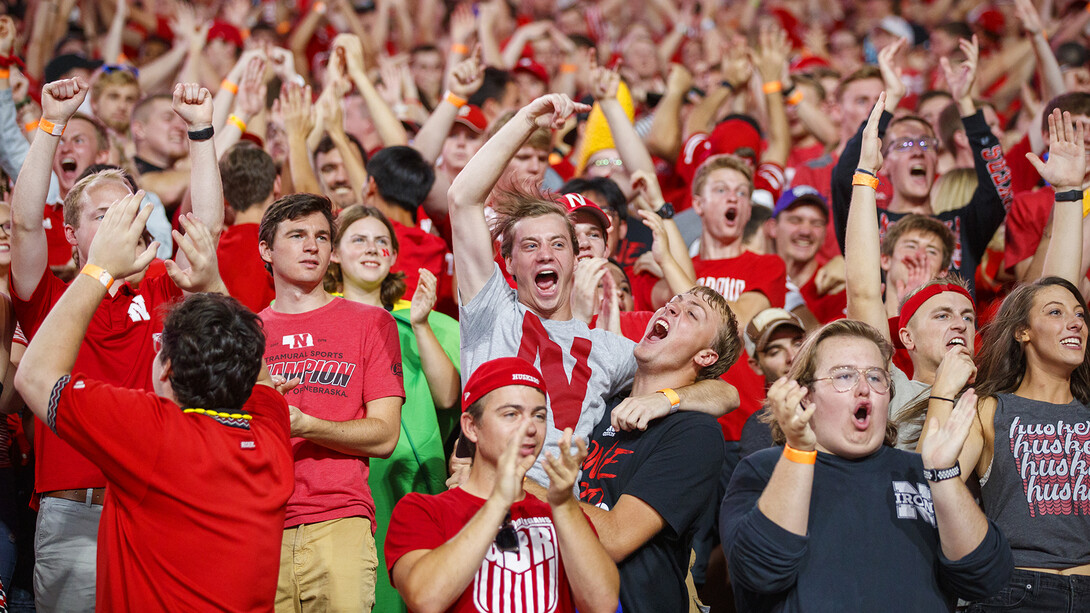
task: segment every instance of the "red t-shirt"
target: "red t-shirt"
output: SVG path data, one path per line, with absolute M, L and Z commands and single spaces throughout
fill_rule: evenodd
M 181 292 L 167 275 L 144 280 L 136 292 L 127 283 L 113 296 L 106 296 L 95 312 L 73 368 L 91 378 L 129 389 L 152 390 L 151 368 L 156 352 L 153 338 L 162 328 L 163 306 L 181 298 Z M 35 465 L 35 491 L 40 493 L 58 490 L 105 487 L 106 479 L 98 468 L 46 428 L 36 427 L 34 431 Z M 27 300 L 20 299 L 13 288 L 11 295 L 16 317 L 27 338 L 32 340 L 49 311 L 68 287 L 47 269 L 32 296 Z
M 825 147 L 823 143 L 818 142 L 814 144 L 806 147 L 794 147 L 790 150 L 786 164 L 787 168 L 793 171 L 808 161 L 819 158 L 825 153 Z
M 818 320 L 822 324 L 846 317 L 846 291 L 842 290 L 835 293 L 822 295 L 818 293 L 816 285 L 816 273 L 806 284 L 799 288 L 800 293 L 805 301 L 807 307 Z
M 560 545 L 551 517 L 551 507 L 528 493 L 524 499 L 512 505 L 510 511 L 512 522 L 519 534 L 520 551 L 508 553 L 499 551 L 495 544 L 491 544 L 471 582 L 447 612 L 467 613 L 520 611 L 526 613 L 574 612 L 575 608 L 560 552 Z M 408 493 L 394 508 L 385 542 L 385 560 L 393 582 L 392 569 L 401 557 L 413 551 L 436 549 L 460 532 L 486 501 L 457 488 L 435 495 Z
M 385 310 L 335 297 L 329 304 L 306 313 L 284 314 L 267 307 L 261 314 L 267 337 L 266 360 L 270 374 L 300 379 L 298 386 L 286 395 L 288 403 L 317 418 L 340 422 L 367 418 L 366 403 L 376 399 L 394 396 L 404 398 L 401 353 L 396 321 Z M 295 489 L 287 508 L 285 527 L 356 516 L 369 518 L 375 526 L 375 505 L 367 482 L 369 471 L 367 458 L 341 453 L 302 438 L 293 437 L 291 441 L 294 460 Z
M 97 560 L 96 607 L 104 611 L 206 610 L 243 611 L 270 611 L 275 597 L 285 504 L 291 492 L 288 408 L 282 396 L 267 386 L 257 386 L 243 409 L 253 420 L 223 420 L 195 413 L 184 413 L 175 403 L 150 393 L 116 387 L 76 375 L 65 386 L 51 412 L 51 425 L 62 438 L 101 467 L 109 482 L 99 530 Z
M 1007 214 L 1005 236 L 1005 248 L 1003 264 L 1008 270 L 1012 270 L 1016 264 L 1033 257 L 1041 240 L 1046 225 L 1055 201 L 1055 191 L 1050 185 L 1039 189 L 1016 194 Z
M 406 291 L 403 298 L 411 300 L 419 280 L 419 269 L 424 268 L 435 274 L 439 282 L 438 295 L 443 295 L 443 278 L 447 269 L 445 256 L 448 250 L 445 241 L 438 236 L 424 231 L 417 227 L 407 226 L 391 220 L 399 245 L 398 257 L 391 269 L 392 271 L 405 273 Z M 451 275 L 446 274 L 448 281 Z
M 275 298 L 275 292 L 272 276 L 267 270 L 259 252 L 259 224 L 249 223 L 224 227 L 217 249 L 218 264 L 220 275 L 230 294 L 253 312 L 258 313 L 269 305 Z
M 784 307 L 786 293 L 786 268 L 782 259 L 774 255 L 760 255 L 747 251 L 736 257 L 716 260 L 704 260 L 699 256 L 692 258 L 698 284 L 716 289 L 728 301 L 737 301 L 741 294 L 748 291 L 758 291 L 768 298 L 772 307 Z
M 48 205 L 44 209 L 43 226 L 45 230 L 48 249 L 48 266 L 63 266 L 73 259 L 73 246 L 67 241 L 64 228 L 64 217 L 62 204 Z
M 721 378 L 735 387 L 739 393 L 740 405 L 738 409 L 718 418 L 725 441 L 738 441 L 743 427 L 748 418 L 762 406 L 766 394 L 764 376 L 756 373 L 748 363 L 748 353 L 743 349 L 738 360 Z

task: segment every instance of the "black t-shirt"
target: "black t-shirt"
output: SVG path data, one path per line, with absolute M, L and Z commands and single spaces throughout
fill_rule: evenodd
M 853 611 L 953 611 L 955 597 L 980 601 L 1004 587 L 1014 567 L 1008 542 L 991 521 L 986 535 L 974 551 L 954 562 L 943 556 L 929 483 L 923 476 L 922 456 L 884 446 L 869 456 L 854 461 L 819 451 L 813 479 L 807 536 L 800 536 L 786 530 L 765 516 L 757 505 L 783 452 L 780 448 L 762 450 L 743 459 L 735 471 L 720 511 L 720 530 L 738 612 Z
M 141 175 L 164 171 L 166 168 L 157 166 L 138 156 L 135 156 L 133 161 L 136 168 Z
M 695 412 L 679 412 L 653 422 L 646 431 L 618 432 L 609 425 L 612 408 L 594 428 L 580 486 L 580 500 L 610 510 L 624 494 L 636 497 L 652 507 L 664 519 L 665 527 L 649 541 L 619 564 L 621 605 L 625 613 L 676 611 L 688 611 L 688 596 L 685 583 L 693 535 L 700 517 L 715 510 L 715 494 L 723 459 L 722 433 L 717 421 L 709 415 Z

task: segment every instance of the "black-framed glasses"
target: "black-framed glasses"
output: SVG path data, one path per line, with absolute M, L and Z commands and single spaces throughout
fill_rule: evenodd
M 891 142 L 887 148 L 887 152 L 907 151 L 913 147 L 917 147 L 923 152 L 936 151 L 938 143 L 937 139 L 930 137 L 907 137 Z
M 831 369 L 829 377 L 817 378 L 813 382 L 830 380 L 835 390 L 842 393 L 851 391 L 858 385 L 861 374 L 873 391 L 880 394 L 884 394 L 889 392 L 891 384 L 890 374 L 887 370 L 876 367 L 861 369 L 848 366 L 842 366 Z
M 512 522 L 510 510 L 505 515 L 504 520 L 495 539 L 495 544 L 498 549 L 503 552 L 515 552 L 519 551 L 519 541 L 517 532 Z

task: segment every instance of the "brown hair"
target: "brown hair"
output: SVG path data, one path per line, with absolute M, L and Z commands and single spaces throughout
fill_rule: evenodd
M 800 349 L 786 377 L 795 380 L 800 386 L 808 386 L 814 382 L 818 361 L 820 345 L 823 341 L 834 338 L 860 338 L 874 343 L 880 351 L 884 365 L 887 369 L 894 350 L 890 342 L 884 338 L 880 332 L 864 322 L 848 319 L 840 319 L 825 325 L 809 336 Z M 784 444 L 786 440 L 785 435 L 766 404 L 759 419 L 771 426 L 773 441 L 777 444 Z M 897 425 L 888 419 L 883 444 L 893 447 L 897 440 Z M 890 398 L 894 397 L 895 391 L 891 382 L 889 393 Z
M 554 214 L 563 218 L 568 229 L 573 253 L 578 253 L 578 242 L 573 225 L 567 215 L 567 211 L 559 203 L 519 190 L 501 190 L 493 203 L 493 208 L 497 215 L 497 219 L 492 229 L 492 240 L 501 240 L 501 256 L 505 258 L 510 257 L 513 251 L 513 244 L 516 225 L 523 220 Z
M 1062 111 L 1068 112 L 1073 116 L 1083 115 L 1084 116 L 1090 116 L 1090 93 L 1080 92 L 1069 92 L 1060 95 L 1050 100 L 1046 106 L 1041 119 L 1041 130 L 1047 134 L 1049 130 L 1048 121 L 1054 110 L 1059 109 Z
M 107 129 L 102 122 L 95 118 L 80 112 L 76 112 L 69 120 L 68 124 L 75 120 L 81 120 L 90 124 L 95 131 L 97 151 L 100 152 L 108 150 L 110 145 Z
M 707 158 L 698 168 L 695 173 L 692 184 L 692 195 L 696 196 L 700 194 L 709 176 L 713 172 L 724 168 L 734 170 L 745 176 L 749 183 L 751 195 L 753 190 L 753 169 L 740 158 L 729 154 L 719 154 Z
M 316 212 L 322 213 L 328 222 L 332 241 L 335 226 L 331 202 L 327 197 L 306 193 L 296 193 L 281 197 L 266 209 L 259 226 L 259 241 L 265 243 L 269 248 L 273 247 L 279 224 L 284 221 L 298 219 Z
M 106 89 L 110 87 L 135 86 L 139 89 L 139 83 L 137 78 L 132 71 L 126 68 L 122 68 L 108 72 L 102 72 L 93 82 L 90 93 L 92 101 L 97 101 Z
M 956 243 L 952 231 L 941 221 L 933 217 L 916 214 L 909 214 L 892 224 L 888 229 L 881 243 L 881 255 L 891 257 L 897 242 L 900 238 L 910 232 L 917 231 L 938 237 L 943 246 L 943 251 L 940 271 L 945 271 L 949 268 Z
M 719 292 L 712 288 L 704 286 L 697 286 L 686 292 L 702 299 L 720 315 L 721 322 L 710 347 L 719 356 L 714 363 L 700 369 L 697 375 L 697 380 L 715 379 L 722 375 L 738 360 L 742 349 L 737 318 L 726 300 Z
M 858 69 L 851 73 L 840 82 L 835 93 L 835 98 L 837 102 L 841 102 L 846 88 L 853 82 L 869 79 L 873 79 L 882 80 L 881 72 L 877 66 L 866 65 Z
M 277 174 L 274 162 L 269 154 L 249 141 L 242 141 L 228 149 L 220 159 L 218 164 L 222 182 L 224 197 L 230 207 L 237 212 L 243 212 L 263 202 L 272 194 Z
M 549 128 L 541 127 L 535 128 L 523 145 L 539 150 L 546 151 L 552 151 L 552 133 Z M 485 136 L 486 141 L 490 139 L 506 124 L 515 117 L 517 111 L 508 111 L 496 118 L 489 126 Z
M 341 241 L 348 228 L 357 221 L 368 218 L 374 218 L 381 222 L 386 228 L 390 235 L 392 251 L 396 255 L 399 251 L 399 241 L 391 223 L 381 211 L 375 207 L 360 205 L 352 205 L 341 211 L 337 218 L 335 232 L 334 249 L 338 249 Z M 405 273 L 390 271 L 382 281 L 380 289 L 380 300 L 384 308 L 389 311 L 393 309 L 395 303 L 403 297 L 406 291 Z M 339 264 L 331 261 L 326 278 L 326 287 L 327 291 L 333 292 L 337 286 L 343 287 L 343 272 Z

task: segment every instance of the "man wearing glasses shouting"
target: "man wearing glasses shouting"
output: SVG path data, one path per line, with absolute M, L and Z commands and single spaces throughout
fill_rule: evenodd
M 408 494 L 394 509 L 385 543 L 386 560 L 393 584 L 412 611 L 494 612 L 517 611 L 535 613 L 579 611 L 613 613 L 618 608 L 619 573 L 574 497 L 573 488 L 588 447 L 584 441 L 576 438 L 573 456 L 571 428 L 566 429 L 559 443 L 559 458 L 547 451 L 543 465 L 550 481 L 544 501 L 523 491 L 523 478 L 543 448 L 547 416 L 545 384 L 539 370 L 518 357 L 492 359 L 476 369 L 464 388 L 461 424 L 464 436 L 474 446 L 472 468 L 465 484 L 438 495 Z
M 936 213 L 931 202 L 938 158 L 937 143 L 932 127 L 925 119 L 911 115 L 893 116 L 907 89 L 899 74 L 895 59 L 907 43 L 903 39 L 884 48 L 879 54 L 879 65 L 885 86 L 886 104 L 878 125 L 878 137 L 882 138 L 884 163 L 879 172 L 881 181 L 888 181 L 894 191 L 887 207 L 878 209 L 880 231 L 884 234 L 889 225 L 911 213 L 936 217 L 951 229 L 957 239 L 949 269 L 968 281 L 971 294 L 975 271 L 994 233 L 1003 223 L 1007 208 L 1013 200 L 1010 184 L 1011 175 L 998 140 L 988 126 L 982 111 L 976 109 L 971 94 L 977 66 L 978 47 L 974 36 L 973 41 L 960 40 L 960 50 L 965 59 L 959 64 L 948 58 L 940 59 L 946 81 L 956 102 L 973 155 L 978 184 L 969 202 L 943 203 L 943 212 Z M 856 134 L 848 143 L 834 170 L 832 180 L 832 205 L 838 241 L 843 252 L 853 176 L 858 166 L 863 128 L 861 124 Z

